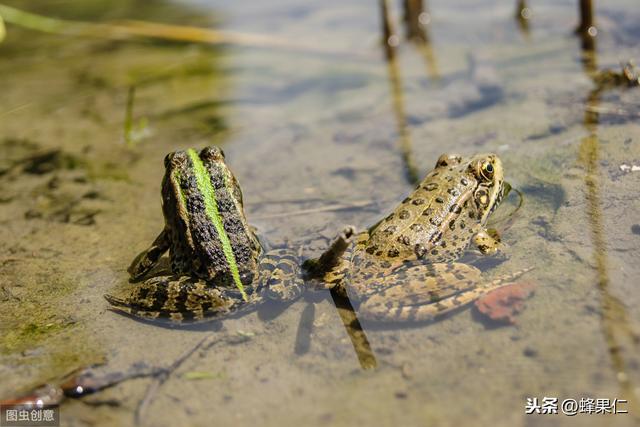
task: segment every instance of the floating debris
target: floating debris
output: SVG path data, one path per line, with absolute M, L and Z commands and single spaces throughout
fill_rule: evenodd
M 640 166 L 636 165 L 621 164 L 619 167 L 620 170 L 625 173 L 633 172 L 637 172 L 640 171 Z
M 482 315 L 495 322 L 508 325 L 512 325 L 516 324 L 516 316 L 524 310 L 524 301 L 532 295 L 535 287 L 534 284 L 527 282 L 519 282 L 499 288 L 487 294 L 475 302 L 475 306 Z
M 630 60 L 625 63 L 621 64 L 621 71 L 615 71 L 610 69 L 606 69 L 598 72 L 593 78 L 593 80 L 597 87 L 597 90 L 602 90 L 621 86 L 632 87 L 636 87 L 640 86 L 640 73 L 632 60 Z
M 197 380 L 214 379 L 218 379 L 223 378 L 224 374 L 221 372 L 217 373 L 206 371 L 191 371 L 183 374 L 181 377 L 186 380 Z

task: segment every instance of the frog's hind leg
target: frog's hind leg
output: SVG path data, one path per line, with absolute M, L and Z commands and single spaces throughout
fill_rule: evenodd
M 162 255 L 169 249 L 170 244 L 169 231 L 165 228 L 156 238 L 149 248 L 144 251 L 137 256 L 129 267 L 128 270 L 133 281 L 137 280 L 141 278 L 155 266 Z
M 293 251 L 289 249 L 275 249 L 266 253 L 261 260 L 259 265 L 260 283 L 263 290 L 263 295 L 270 299 L 286 301 L 295 299 L 301 295 L 303 283 L 301 277 L 299 256 Z
M 486 283 L 479 283 L 479 270 L 467 265 L 454 263 L 451 267 L 434 267 L 451 269 L 438 276 L 424 275 L 428 271 L 422 266 L 410 267 L 400 272 L 394 272 L 391 276 L 385 277 L 377 284 L 372 285 L 377 291 L 365 299 L 359 309 L 361 317 L 377 321 L 398 322 L 425 321 L 433 319 L 462 307 L 474 301 L 484 295 L 496 289 L 509 284 L 514 280 L 533 268 L 527 268 L 512 274 L 502 276 Z M 454 275 L 456 280 L 447 277 L 447 273 Z
M 187 277 L 160 276 L 148 280 L 136 287 L 129 296 L 122 298 L 106 294 L 105 297 L 114 310 L 135 316 L 150 319 L 167 319 L 176 323 L 201 321 L 206 319 L 220 317 L 232 313 L 247 303 L 243 301 L 237 290 L 232 289 L 207 287 L 205 282 Z

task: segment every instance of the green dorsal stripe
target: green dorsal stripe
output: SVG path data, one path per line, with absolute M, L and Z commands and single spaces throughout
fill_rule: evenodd
M 214 225 L 220 240 L 226 260 L 229 266 L 234 282 L 241 293 L 244 300 L 247 301 L 248 299 L 241 281 L 238 268 L 229 238 L 223 226 L 222 218 L 219 212 L 214 189 L 211 183 L 210 175 L 195 150 L 189 149 L 187 152 L 192 162 L 198 188 L 203 197 L 205 205 L 205 211 L 208 218 Z

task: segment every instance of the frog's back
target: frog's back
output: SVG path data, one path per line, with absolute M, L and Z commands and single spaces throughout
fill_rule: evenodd
M 174 274 L 192 274 L 207 280 L 214 280 L 219 284 L 233 285 L 235 268 L 243 284 L 251 283 L 257 270 L 258 259 L 261 249 L 256 237 L 244 216 L 241 195 L 236 181 L 217 151 L 203 149 L 199 156 L 193 152 L 175 152 L 172 157 L 173 167 L 168 167 L 163 184 L 163 207 L 167 224 L 170 231 L 170 255 Z
M 467 246 L 468 238 L 458 238 L 458 234 L 471 232 L 473 219 L 468 217 L 468 202 L 475 184 L 473 177 L 466 173 L 462 165 L 449 164 L 438 166 L 430 172 L 412 193 L 388 216 L 373 228 L 365 248 L 366 253 L 377 257 L 406 260 L 427 258 L 434 262 L 456 259 Z M 462 218 L 463 213 L 467 213 L 467 218 Z

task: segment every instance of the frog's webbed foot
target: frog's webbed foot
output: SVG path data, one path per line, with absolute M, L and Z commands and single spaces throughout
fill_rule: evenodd
M 506 285 L 529 269 L 522 270 L 516 273 L 498 278 L 486 283 L 481 283 L 480 272 L 475 268 L 465 264 L 453 263 L 451 264 L 434 264 L 429 266 L 423 265 L 409 265 L 395 271 L 389 276 L 379 279 L 377 283 L 368 285 L 374 289 L 373 293 L 363 296 L 359 311 L 360 316 L 367 319 L 378 321 L 395 322 L 428 321 L 467 305 L 490 291 Z
M 299 263 L 299 257 L 295 252 L 289 249 L 275 249 L 266 253 L 261 260 L 259 265 L 260 279 L 261 284 L 264 290 L 264 296 L 270 299 L 281 300 L 293 300 L 302 294 L 302 282 Z
M 158 276 L 145 281 L 139 285 L 125 298 L 116 297 L 111 295 L 104 295 L 108 302 L 112 305 L 112 309 L 138 317 L 150 319 L 167 319 L 177 323 L 184 322 L 194 322 L 226 315 L 247 304 L 236 289 L 208 287 L 204 281 L 185 276 L 180 277 L 170 276 Z
M 156 238 L 150 247 L 137 256 L 127 270 L 130 273 L 132 282 L 138 280 L 150 271 L 158 262 L 160 258 L 169 248 L 170 245 L 168 232 L 165 228 Z

